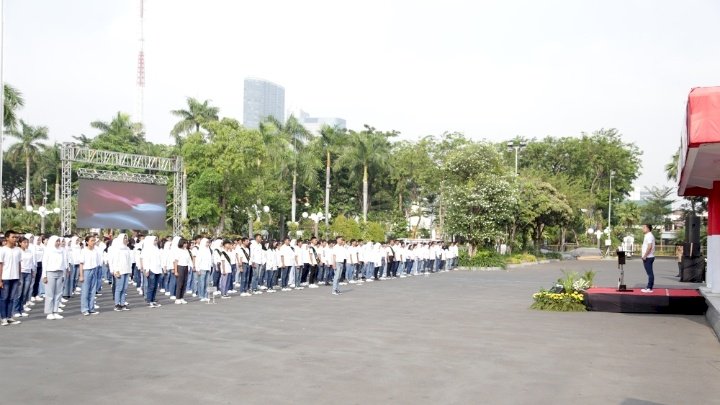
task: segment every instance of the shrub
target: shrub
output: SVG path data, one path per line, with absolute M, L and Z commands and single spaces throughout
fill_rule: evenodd
M 459 257 L 459 265 L 466 267 L 499 267 L 504 269 L 507 266 L 506 257 L 499 254 L 494 251 L 488 250 L 478 250 L 473 257 L 468 257 L 467 251 L 461 251 Z
M 511 264 L 532 263 L 537 261 L 537 257 L 532 254 L 528 253 L 517 253 L 519 254 L 514 254 L 510 256 L 507 262 Z
M 546 259 L 552 259 L 561 260 L 562 258 L 562 254 L 558 252 L 549 252 L 541 254 L 542 257 Z

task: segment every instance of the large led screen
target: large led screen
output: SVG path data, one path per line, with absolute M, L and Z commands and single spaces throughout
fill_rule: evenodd
M 80 179 L 79 181 L 77 223 L 78 228 L 101 228 L 147 230 L 166 230 L 166 202 L 167 186 L 159 185 Z

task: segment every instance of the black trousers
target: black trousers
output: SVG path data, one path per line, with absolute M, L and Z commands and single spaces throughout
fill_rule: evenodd
M 310 266 L 311 267 L 309 263 L 304 263 L 301 276 L 301 283 L 308 282 L 308 278 L 310 270 Z
M 309 285 L 310 284 L 315 284 L 317 281 L 318 266 L 316 265 L 308 266 L 310 265 L 305 265 L 310 267 L 309 271 L 308 280 Z
M 35 297 L 38 296 L 39 292 L 39 286 L 42 276 L 42 262 L 38 262 L 37 265 L 36 275 L 32 288 L 32 292 L 31 296 Z
M 176 294 L 175 292 L 176 299 L 183 299 L 186 288 L 187 279 L 188 271 L 188 266 L 178 266 L 178 272 L 176 286 Z

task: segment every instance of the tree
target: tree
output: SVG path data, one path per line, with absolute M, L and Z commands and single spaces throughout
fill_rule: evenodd
M 679 148 L 674 154 L 671 159 L 671 161 L 666 164 L 664 168 L 666 173 L 667 180 L 671 181 L 675 181 L 677 179 L 678 171 L 678 166 L 680 150 Z
M 469 242 L 472 251 L 477 246 L 490 246 L 504 235 L 506 227 L 511 224 L 516 213 L 517 201 L 517 193 L 513 183 L 514 177 L 503 163 L 501 155 L 491 145 L 484 143 L 473 143 L 448 153 L 443 166 L 443 176 L 445 180 L 442 197 L 447 207 L 446 211 L 445 226 L 450 233 L 463 237 Z
M 345 167 L 349 169 L 350 178 L 358 177 L 358 173 L 362 173 L 362 214 L 363 222 L 367 222 L 367 216 L 369 204 L 368 198 L 369 190 L 369 172 L 370 168 L 379 169 L 386 167 L 388 163 L 389 157 L 390 144 L 388 138 L 397 135 L 395 131 L 388 133 L 378 132 L 372 127 L 365 125 L 365 130 L 360 132 L 351 131 L 344 147 L 336 163 L 340 167 Z
M 530 178 L 524 177 L 520 179 L 519 197 L 518 200 L 519 214 L 516 220 L 520 226 L 529 228 L 533 230 L 534 236 L 535 246 L 537 250 L 542 244 L 543 231 L 546 226 L 563 226 L 570 222 L 573 216 L 573 210 L 567 201 L 564 195 L 559 192 L 555 187 L 539 178 Z
M 138 154 L 146 154 L 145 150 L 148 144 L 144 137 L 142 130 L 142 124 L 132 122 L 129 114 L 118 112 L 114 118 L 109 122 L 95 121 L 90 124 L 92 128 L 99 130 L 101 132 L 91 141 L 91 146 L 96 149 Z
M 254 203 L 252 186 L 253 176 L 257 160 L 263 157 L 265 153 L 259 131 L 243 128 L 236 120 L 225 118 L 220 121 L 209 123 L 208 128 L 214 135 L 207 140 L 200 132 L 195 132 L 187 137 L 182 146 L 182 155 L 187 163 L 190 196 L 188 210 L 190 216 L 216 229 L 216 234 L 222 234 L 227 227 L 229 219 L 234 212 L 240 213 Z
M 649 197 L 645 199 L 645 203 L 641 208 L 641 215 L 643 222 L 655 225 L 665 224 L 666 216 L 672 212 L 671 205 L 673 200 L 669 198 L 673 193 L 673 189 L 669 187 L 647 187 L 646 189 L 650 195 Z
M 25 162 L 25 167 L 26 171 L 25 175 L 26 179 L 25 194 L 25 206 L 31 206 L 30 181 L 30 170 L 31 160 L 42 150 L 47 147 L 39 142 L 48 139 L 48 128 L 40 126 L 36 127 L 31 126 L 22 120 L 20 120 L 21 127 L 21 131 L 11 130 L 8 134 L 15 138 L 20 142 L 12 145 L 8 151 L 9 155 L 18 159 L 23 158 Z
M 297 187 L 298 171 L 301 162 L 304 170 L 309 166 L 313 166 L 309 157 L 300 155 L 305 146 L 305 142 L 311 138 L 311 133 L 292 115 L 283 123 L 271 116 L 267 118 L 267 122 L 273 126 L 275 130 L 275 134 L 286 142 L 292 154 L 292 166 L 291 170 L 292 176 L 291 218 L 292 223 L 296 223 L 297 197 Z M 304 171 L 308 176 L 304 179 L 309 182 L 313 178 L 309 171 Z
M 196 98 L 188 97 L 187 100 L 188 109 L 171 110 L 171 114 L 180 118 L 171 131 L 171 134 L 174 138 L 177 145 L 180 144 L 182 134 L 189 134 L 193 132 L 200 132 L 200 128 L 207 123 L 218 120 L 219 108 L 209 105 L 209 99 L 201 103 Z
M 624 227 L 626 232 L 633 227 L 639 223 L 641 218 L 641 212 L 640 208 L 638 204 L 632 201 L 625 201 L 617 205 L 615 212 L 618 218 L 618 223 Z
M 326 161 L 325 184 L 325 197 L 324 201 L 325 219 L 326 226 L 328 226 L 329 222 L 330 186 L 331 162 L 331 157 L 337 150 L 341 144 L 342 136 L 344 136 L 346 131 L 336 126 L 332 127 L 328 125 L 323 125 L 320 130 L 320 136 L 318 140 L 325 155 Z
M 72 138 L 78 142 L 81 147 L 88 147 L 90 146 L 92 142 L 92 138 L 90 138 L 83 134 L 81 134 L 76 136 L 72 136 Z
M 17 116 L 16 114 L 18 109 L 24 106 L 24 99 L 21 92 L 9 84 L 4 84 L 4 115 L 3 120 L 5 128 L 12 130 L 16 129 L 17 123 Z

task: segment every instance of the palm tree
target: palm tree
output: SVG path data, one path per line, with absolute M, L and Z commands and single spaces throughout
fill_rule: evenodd
M 351 131 L 348 141 L 343 150 L 336 163 L 340 167 L 348 167 L 351 178 L 356 177 L 358 173 L 362 172 L 362 186 L 363 200 L 362 205 L 363 217 L 363 221 L 366 222 L 369 203 L 368 200 L 369 178 L 369 168 L 382 168 L 388 164 L 390 144 L 387 139 L 388 135 L 384 133 L 376 132 L 375 128 L 365 125 L 366 130 L 359 132 Z
M 327 125 L 323 125 L 320 131 L 319 141 L 322 147 L 325 152 L 326 158 L 325 208 L 325 223 L 326 227 L 329 226 L 329 211 L 330 187 L 331 154 L 337 149 L 341 142 L 341 137 L 345 132 L 345 130 L 338 127 L 331 127 Z
M 209 99 L 201 103 L 196 99 L 188 96 L 187 101 L 188 106 L 187 110 L 172 110 L 171 113 L 180 118 L 171 131 L 171 135 L 175 138 L 176 143 L 179 144 L 181 139 L 181 134 L 188 134 L 193 132 L 199 132 L 202 125 L 208 122 L 218 120 L 219 108 L 215 107 L 209 105 Z
M 292 222 L 296 223 L 297 199 L 297 194 L 298 164 L 301 157 L 301 153 L 305 146 L 305 142 L 312 136 L 308 130 L 300 123 L 294 115 L 290 115 L 286 122 L 282 123 L 274 117 L 270 116 L 265 120 L 275 128 L 275 133 L 288 144 L 293 156 L 292 165 L 292 184 L 291 217 Z M 307 162 L 303 162 L 303 168 L 310 166 Z
M 87 147 L 91 145 L 92 139 L 83 134 L 81 134 L 77 136 L 72 136 L 72 138 L 79 142 L 80 146 L 85 147 Z
M 40 126 L 36 127 L 31 126 L 20 119 L 21 131 L 11 130 L 8 134 L 18 139 L 18 143 L 12 145 L 8 151 L 10 155 L 17 159 L 21 157 L 25 159 L 26 173 L 25 206 L 30 206 L 30 164 L 32 159 L 47 146 L 39 142 L 48 139 L 48 128 Z
M 5 127 L 11 130 L 16 129 L 17 121 L 16 110 L 19 108 L 24 106 L 24 99 L 21 92 L 8 84 L 4 84 L 4 114 L 3 121 Z
M 109 150 L 130 153 L 139 153 L 141 148 L 146 144 L 141 123 L 133 123 L 129 114 L 118 112 L 114 118 L 109 122 L 97 121 L 91 122 L 91 127 L 99 130 L 101 132 L 92 140 L 92 146 L 98 149 Z

